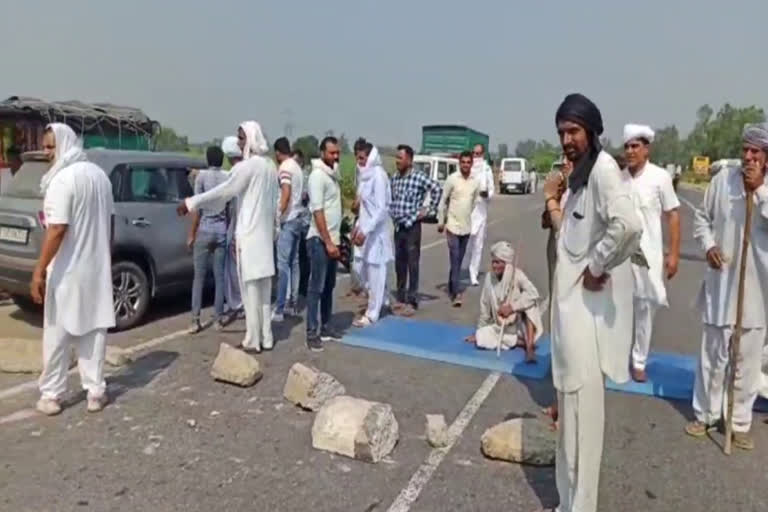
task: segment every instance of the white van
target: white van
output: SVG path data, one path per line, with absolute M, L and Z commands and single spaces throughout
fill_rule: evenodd
M 530 164 L 528 160 L 524 158 L 503 158 L 501 162 L 500 171 L 500 193 L 518 193 L 527 194 L 532 192 L 531 172 L 532 172 Z
M 414 155 L 413 168 L 424 173 L 429 177 L 443 184 L 449 175 L 459 170 L 459 160 L 451 157 L 430 155 Z

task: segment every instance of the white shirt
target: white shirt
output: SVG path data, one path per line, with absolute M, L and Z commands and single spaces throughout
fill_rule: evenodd
M 707 265 L 698 297 L 698 303 L 703 323 L 719 327 L 734 326 L 736 322 L 736 315 L 741 254 L 746 208 L 745 193 L 741 168 L 726 167 L 712 179 L 707 189 L 701 206 L 696 212 L 694 222 L 694 237 L 705 253 L 717 245 L 726 261 L 722 269 L 716 270 Z M 764 185 L 755 191 L 751 237 L 746 268 L 743 328 L 766 328 L 766 309 L 768 305 L 768 186 Z
M 84 335 L 96 329 L 107 329 L 115 326 L 111 268 L 111 219 L 114 209 L 111 183 L 105 172 L 91 162 L 78 162 L 62 169 L 53 177 L 44 197 L 43 208 L 47 225 L 66 224 L 68 228 L 58 252 L 47 269 L 47 284 L 45 304 L 45 325 L 63 327 L 69 333 L 76 336 Z
M 628 259 L 637 250 L 642 230 L 641 223 L 635 212 L 629 175 L 619 169 L 613 158 L 601 151 L 593 168 L 586 186 L 569 193 L 564 205 L 562 222 L 557 239 L 557 257 L 552 296 L 552 366 L 554 387 L 562 392 L 574 392 L 581 388 L 585 379 L 584 372 L 595 363 L 584 359 L 595 352 L 599 353 L 601 370 L 617 383 L 625 382 L 629 379 L 628 364 L 632 341 L 633 307 L 633 279 Z M 583 286 L 582 273 L 588 265 L 593 275 L 599 276 L 607 272 L 610 276 L 603 290 L 596 292 L 586 290 Z M 597 343 L 597 350 L 584 348 L 586 343 Z
M 680 207 L 680 203 L 674 190 L 672 179 L 665 170 L 647 161 L 645 166 L 632 178 L 633 198 L 637 214 L 642 222 L 643 232 L 640 245 L 644 255 L 649 265 L 649 269 L 632 264 L 635 287 L 635 297 L 649 300 L 658 305 L 668 306 L 668 302 L 664 282 L 664 259 L 663 236 L 661 217 L 663 212 L 669 212 Z
M 305 209 L 302 204 L 302 198 L 304 190 L 304 175 L 302 170 L 293 158 L 288 158 L 281 163 L 278 170 L 278 175 L 280 187 L 287 184 L 291 187 L 291 193 L 287 207 L 282 217 L 281 222 L 287 222 L 295 219 L 302 215 Z
M 337 246 L 340 242 L 340 232 L 342 217 L 342 210 L 340 186 L 334 172 L 321 159 L 312 160 L 313 168 L 308 180 L 309 208 L 312 215 L 307 239 L 321 236 L 316 224 L 314 213 L 321 210 L 324 212 L 326 226 L 332 242 Z
M 484 159 L 475 159 L 469 175 L 479 183 L 479 193 L 487 192 L 488 197 L 485 198 L 478 194 L 471 215 L 471 234 L 475 235 L 486 227 L 486 223 L 488 214 L 488 203 L 493 196 L 495 187 L 493 173 L 492 169 Z
M 276 166 L 272 160 L 259 156 L 253 156 L 238 163 L 231 169 L 229 179 L 211 190 L 186 199 L 187 208 L 191 210 L 207 207 L 213 209 L 221 208 L 233 198 L 237 198 L 238 212 L 235 235 L 237 242 L 241 279 L 245 282 L 274 276 L 274 266 L 273 245 L 277 212 L 275 198 L 278 187 Z

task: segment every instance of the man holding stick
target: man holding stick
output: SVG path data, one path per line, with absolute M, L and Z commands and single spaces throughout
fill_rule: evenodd
M 749 434 L 752 420 L 752 410 L 761 380 L 761 356 L 766 324 L 766 308 L 768 295 L 768 187 L 765 183 L 766 162 L 768 158 L 768 128 L 764 125 L 746 125 L 742 140 L 742 168 L 727 168 L 714 177 L 705 194 L 702 206 L 697 210 L 694 223 L 694 236 L 706 254 L 708 265 L 698 299 L 704 325 L 701 349 L 694 387 L 693 406 L 696 419 L 686 426 L 686 433 L 695 437 L 703 437 L 720 422 L 728 402 L 724 398 L 728 381 L 729 348 L 737 326 L 742 327 L 736 360 L 729 363 L 736 364 L 732 415 L 733 445 L 744 450 L 753 450 L 754 442 Z M 740 268 L 745 235 L 749 244 L 744 267 Z M 745 232 L 746 214 L 752 210 L 751 228 Z M 739 282 L 744 282 L 744 297 L 739 301 Z M 743 309 L 740 319 L 736 309 Z M 753 203 L 748 208 L 747 199 Z

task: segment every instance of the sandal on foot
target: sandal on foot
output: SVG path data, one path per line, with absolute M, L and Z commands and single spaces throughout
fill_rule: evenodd
M 688 423 L 685 427 L 685 431 L 689 436 L 696 437 L 703 437 L 707 435 L 710 431 L 716 428 L 716 425 L 709 425 L 697 420 L 695 420 Z

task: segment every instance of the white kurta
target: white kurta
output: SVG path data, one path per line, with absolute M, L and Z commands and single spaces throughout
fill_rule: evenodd
M 633 198 L 637 214 L 641 221 L 643 229 L 640 246 L 649 265 L 649 269 L 633 264 L 632 269 L 635 283 L 634 292 L 635 297 L 651 301 L 655 304 L 661 306 L 668 306 L 666 291 L 664 281 L 664 258 L 663 235 L 661 218 L 663 213 L 667 213 L 680 207 L 680 203 L 674 190 L 670 176 L 666 171 L 649 162 L 632 179 Z
M 58 252 L 48 267 L 44 313 L 43 354 L 43 369 L 38 383 L 43 398 L 60 399 L 66 389 L 70 345 L 76 345 L 82 387 L 93 397 L 102 396 L 106 388 L 103 371 L 107 329 L 115 325 L 112 288 L 110 239 L 111 235 L 111 218 L 114 212 L 111 183 L 102 169 L 92 163 L 80 161 L 58 171 L 51 180 L 46 191 L 43 206 L 47 225 L 66 224 L 68 228 Z
M 240 162 L 232 168 L 228 180 L 209 191 L 186 199 L 187 209 L 192 210 L 208 207 L 214 209 L 225 204 L 233 198 L 237 198 L 238 210 L 235 235 L 240 261 L 240 275 L 243 282 L 260 279 L 273 276 L 275 271 L 273 248 L 277 210 L 275 200 L 278 188 L 277 174 L 275 165 L 271 160 L 261 156 L 253 156 L 248 159 Z
M 478 195 L 471 214 L 471 231 L 467 249 L 467 256 L 464 260 L 463 268 L 469 268 L 471 283 L 477 283 L 483 252 L 484 244 L 487 232 L 487 220 L 489 203 L 494 194 L 495 187 L 492 169 L 485 160 L 476 159 L 473 165 L 470 176 L 480 184 L 479 192 L 487 192 L 488 197 L 484 198 Z
M 620 170 L 611 156 L 601 152 L 590 175 L 588 185 L 569 195 L 564 205 L 562 222 L 557 242 L 557 262 L 553 287 L 552 326 L 552 365 L 554 386 L 560 391 L 569 392 L 577 391 L 584 382 L 585 358 L 589 352 L 583 349 L 584 343 L 597 343 L 601 371 L 615 381 L 621 383 L 629 380 L 628 363 L 632 337 L 632 299 L 633 279 L 628 258 L 637 250 L 642 230 L 641 224 L 634 210 L 630 179 L 627 173 Z M 587 291 L 582 284 L 582 274 L 588 264 L 593 275 L 611 274 L 603 290 L 597 292 Z
M 719 270 L 706 266 L 703 282 L 698 297 L 698 304 L 704 324 L 721 327 L 734 326 L 736 322 L 736 314 L 739 272 L 746 206 L 741 168 L 726 168 L 715 176 L 707 189 L 701 207 L 696 211 L 694 221 L 694 236 L 704 253 L 715 246 L 719 247 L 726 261 L 724 267 Z M 768 186 L 763 185 L 754 193 L 754 202 L 751 241 L 747 257 L 743 328 L 766 328 L 766 307 L 768 303 Z

